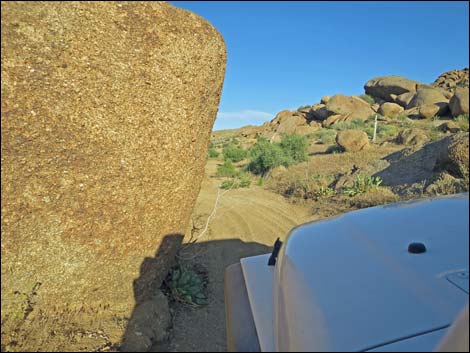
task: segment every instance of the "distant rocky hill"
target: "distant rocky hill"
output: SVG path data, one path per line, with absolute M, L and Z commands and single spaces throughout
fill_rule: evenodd
M 280 138 L 280 134 L 288 132 L 305 135 L 340 122 L 345 122 L 355 120 L 366 120 L 376 114 L 382 119 L 386 119 L 401 116 L 413 119 L 430 119 L 436 116 L 450 118 L 469 113 L 469 69 L 454 70 L 443 73 L 430 85 L 399 76 L 386 76 L 373 78 L 366 82 L 364 86 L 365 94 L 360 96 L 347 96 L 340 94 L 323 97 L 320 102 L 302 107 L 295 111 L 285 110 L 278 113 L 273 120 L 258 127 L 251 127 L 239 130 L 243 136 L 253 138 L 260 136 L 275 140 Z

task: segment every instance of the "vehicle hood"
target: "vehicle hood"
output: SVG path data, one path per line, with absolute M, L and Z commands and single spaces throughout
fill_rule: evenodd
M 468 193 L 456 196 L 407 202 L 355 211 L 334 218 L 306 224 L 292 230 L 280 252 L 274 274 L 274 336 L 276 351 L 367 351 L 412 337 L 441 330 L 449 326 L 468 301 L 469 221 L 469 206 Z M 423 243 L 427 249 L 425 253 L 413 254 L 408 251 L 408 245 L 413 242 Z

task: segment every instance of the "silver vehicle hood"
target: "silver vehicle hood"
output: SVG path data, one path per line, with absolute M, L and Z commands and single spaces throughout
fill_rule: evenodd
M 456 196 L 402 203 L 366 209 L 348 213 L 335 218 L 303 225 L 292 230 L 280 252 L 273 276 L 273 315 L 273 346 L 278 351 L 355 351 L 378 350 L 384 346 L 421 335 L 431 337 L 436 342 L 437 333 L 445 331 L 468 301 L 469 223 L 469 207 L 468 194 Z M 427 248 L 426 253 L 414 254 L 407 252 L 410 242 L 422 242 Z

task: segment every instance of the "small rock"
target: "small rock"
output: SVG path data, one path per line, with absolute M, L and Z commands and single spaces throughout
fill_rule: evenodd
M 456 133 L 460 131 L 461 131 L 460 126 L 454 122 L 452 121 L 448 121 L 438 126 L 438 130 L 443 132 L 447 132 Z

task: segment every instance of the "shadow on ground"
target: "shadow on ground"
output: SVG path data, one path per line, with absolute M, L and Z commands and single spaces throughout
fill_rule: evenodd
M 271 252 L 271 247 L 253 242 L 246 243 L 238 239 L 217 240 L 191 244 L 182 244 L 183 236 L 179 234 L 166 235 L 154 257 L 145 259 L 142 264 L 139 278 L 134 281 L 135 306 L 122 340 L 121 351 L 140 351 L 144 350 L 176 352 L 207 351 L 213 352 L 226 350 L 225 314 L 224 297 L 224 271 L 227 266 L 237 262 L 242 258 Z M 158 311 L 165 311 L 159 304 L 160 287 L 168 272 L 177 262 L 190 267 L 202 269 L 207 273 L 207 294 L 209 302 L 207 306 L 197 308 L 170 300 L 170 306 L 171 318 L 170 322 Z M 167 325 L 172 326 L 167 337 L 161 335 Z M 153 340 L 147 338 L 152 336 Z

